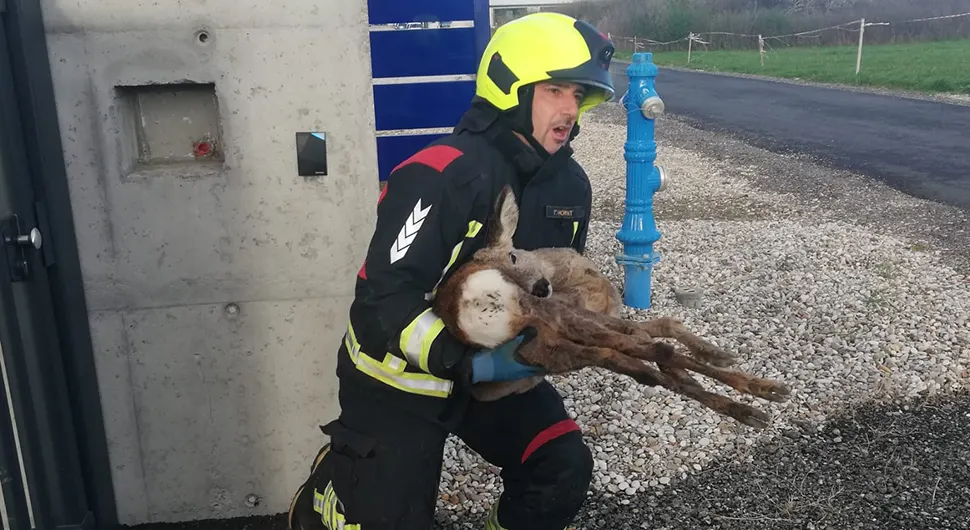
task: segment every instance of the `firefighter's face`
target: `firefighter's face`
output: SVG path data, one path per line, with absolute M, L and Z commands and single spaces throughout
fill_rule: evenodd
M 554 153 L 568 141 L 570 133 L 577 119 L 579 106 L 585 97 L 584 86 L 575 83 L 552 81 L 539 82 L 535 87 L 532 108 L 533 136 L 550 154 Z

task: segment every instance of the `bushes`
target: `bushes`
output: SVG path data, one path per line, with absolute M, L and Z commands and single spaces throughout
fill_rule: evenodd
M 970 0 L 637 0 L 586 0 L 580 2 L 558 6 L 555 10 L 591 21 L 603 31 L 619 36 L 645 38 L 663 42 L 682 39 L 690 33 L 723 32 L 770 36 L 809 31 L 852 22 L 863 17 L 874 22 L 899 22 L 911 19 L 970 12 Z M 866 27 L 866 42 L 873 44 L 938 40 L 970 37 L 970 17 L 884 26 Z M 853 44 L 858 38 L 858 32 L 835 29 L 812 35 L 767 42 L 773 46 Z M 757 39 L 715 35 L 703 37 L 710 44 L 707 49 L 757 48 Z M 683 44 L 663 47 L 672 50 L 687 47 Z M 623 49 L 623 40 L 617 39 L 618 48 Z

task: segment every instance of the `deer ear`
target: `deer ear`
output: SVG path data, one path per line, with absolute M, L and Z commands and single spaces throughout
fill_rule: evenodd
M 491 236 L 489 242 L 489 246 L 493 247 L 512 248 L 513 244 L 513 237 L 516 230 L 518 219 L 518 209 L 515 198 L 510 186 L 506 185 L 501 191 L 495 204 L 495 208 L 493 218 L 491 224 Z

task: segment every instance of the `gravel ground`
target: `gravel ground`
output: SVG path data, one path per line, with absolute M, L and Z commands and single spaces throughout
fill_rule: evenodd
M 786 431 L 783 436 L 751 450 L 735 453 L 657 494 L 642 495 L 634 504 L 620 505 L 601 498 L 590 499 L 578 524 L 580 528 L 620 530 L 647 528 L 656 530 L 707 529 L 741 530 L 850 529 L 970 529 L 970 438 L 966 435 L 970 414 L 970 400 L 965 394 L 959 398 L 938 397 L 912 400 L 894 405 L 851 407 L 823 426 L 807 424 L 803 428 Z M 744 486 L 744 495 L 738 495 L 738 485 Z
M 794 390 L 791 401 L 778 405 L 739 396 L 721 386 L 707 385 L 774 415 L 773 425 L 756 432 L 665 390 L 639 387 L 626 378 L 593 368 L 553 379 L 594 450 L 597 468 L 589 498 L 574 526 L 575 530 L 676 529 L 774 530 L 970 528 L 970 279 L 970 223 L 965 212 L 908 197 L 884 185 L 800 158 L 774 155 L 720 134 L 699 131 L 669 116 L 658 121 L 659 163 L 667 169 L 671 184 L 655 198 L 662 260 L 654 272 L 653 309 L 628 313 L 631 318 L 672 314 L 712 341 L 741 355 L 740 367 L 762 376 L 780 378 Z M 623 216 L 625 127 L 621 108 L 612 105 L 591 115 L 575 147 L 595 186 L 595 218 L 589 242 L 589 255 L 621 286 L 623 277 L 613 258 L 622 249 L 614 237 Z M 447 444 L 437 530 L 484 529 L 484 513 L 502 489 L 496 470 L 454 437 Z M 139 526 L 140 530 L 285 530 L 284 514 L 274 516 Z M 678 305 L 672 293 L 673 287 L 702 289 L 705 301 L 695 310 Z
M 911 198 L 881 184 L 816 165 L 809 160 L 773 155 L 666 117 L 658 122 L 659 160 L 671 179 L 668 188 L 656 196 L 657 220 L 663 237 L 656 247 L 663 259 L 654 271 L 653 309 L 628 312 L 631 318 L 673 315 L 707 338 L 741 356 L 740 368 L 761 376 L 781 379 L 793 389 L 792 399 L 782 405 L 755 400 L 703 381 L 707 386 L 773 414 L 773 426 L 756 432 L 666 390 L 641 387 L 628 378 L 593 368 L 553 379 L 594 451 L 596 470 L 589 501 L 575 528 L 756 528 L 965 528 L 970 508 L 955 479 L 967 476 L 967 398 L 948 408 L 917 407 L 895 416 L 884 411 L 905 400 L 947 399 L 970 386 L 970 225 L 964 212 Z M 596 218 L 590 233 L 589 254 L 620 287 L 623 275 L 613 258 L 622 248 L 614 237 L 623 215 L 625 127 L 621 109 L 612 105 L 588 118 L 575 147 L 594 184 Z M 497 470 L 453 437 L 447 447 L 438 518 L 442 529 L 483 528 L 483 514 L 502 489 Z M 700 289 L 705 295 L 699 308 L 680 307 L 672 293 L 674 287 Z M 735 485 L 743 480 L 750 494 L 737 497 Z M 867 432 L 882 441 L 862 443 Z M 857 408 L 856 418 L 839 416 Z M 927 483 L 936 491 L 928 502 Z

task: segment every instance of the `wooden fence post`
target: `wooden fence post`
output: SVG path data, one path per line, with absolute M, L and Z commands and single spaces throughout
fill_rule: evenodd
M 858 76 L 860 72 L 863 46 L 864 36 L 865 22 L 865 18 L 863 17 L 860 22 L 860 31 L 858 47 L 856 69 L 856 75 Z

